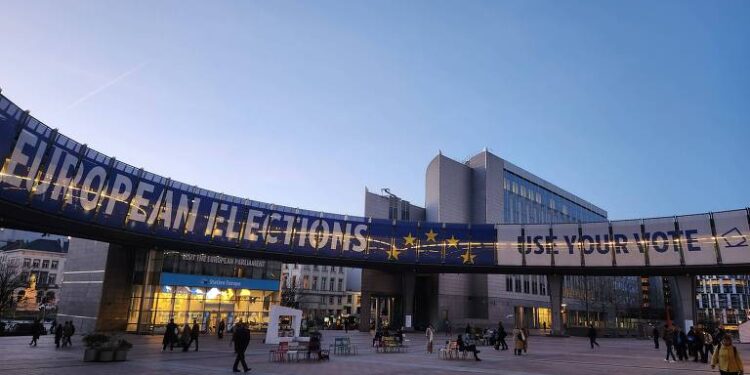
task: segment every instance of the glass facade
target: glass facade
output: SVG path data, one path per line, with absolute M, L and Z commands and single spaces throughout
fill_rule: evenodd
M 750 280 L 750 275 L 719 275 L 717 276 L 699 276 L 696 283 L 697 301 L 697 321 L 712 327 L 723 325 L 726 329 L 735 330 L 736 326 L 748 320 L 750 313 L 750 291 L 748 287 Z
M 282 264 L 274 261 L 227 257 L 172 251 L 164 251 L 156 256 L 146 257 L 137 262 L 129 311 L 127 331 L 132 332 L 161 334 L 171 318 L 179 325 L 198 321 L 204 333 L 214 332 L 220 321 L 224 320 L 229 330 L 236 321 L 248 322 L 253 330 L 263 330 L 267 328 L 270 305 L 279 303 L 278 282 Z M 150 278 L 147 269 L 156 270 Z
M 606 217 L 592 211 L 549 190 L 511 172 L 504 170 L 504 224 L 533 224 L 556 223 L 578 223 L 606 221 Z

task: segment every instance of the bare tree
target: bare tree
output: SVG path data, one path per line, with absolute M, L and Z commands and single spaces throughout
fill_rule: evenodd
M 7 259 L 2 259 L 0 262 L 0 313 L 13 305 L 13 296 L 16 289 L 26 286 L 26 284 L 23 280 L 18 266 L 7 261 Z

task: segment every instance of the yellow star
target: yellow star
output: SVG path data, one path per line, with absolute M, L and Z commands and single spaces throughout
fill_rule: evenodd
M 438 233 L 434 232 L 431 228 L 430 231 L 426 233 L 425 234 L 427 238 L 427 242 L 428 241 L 436 242 L 436 238 Z
M 393 259 L 394 260 L 398 260 L 400 253 L 397 247 L 393 246 L 389 251 L 387 251 L 389 260 Z
M 404 237 L 403 237 L 407 246 L 412 245 L 412 246 L 416 244 L 416 237 L 413 237 L 411 233 L 409 233 L 408 236 Z
M 448 243 L 448 248 L 453 247 L 457 248 L 457 246 L 459 242 L 458 238 L 457 240 L 452 234 L 451 238 L 446 240 Z
M 465 250 L 467 251 L 460 257 L 463 259 L 463 263 L 466 264 L 474 264 L 474 258 L 477 256 L 471 254 L 471 250 L 469 249 Z

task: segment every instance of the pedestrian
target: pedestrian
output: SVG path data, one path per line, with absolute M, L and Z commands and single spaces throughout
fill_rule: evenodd
M 240 372 L 237 365 L 242 364 L 245 373 L 251 370 L 247 365 L 245 358 L 245 352 L 249 344 L 250 340 L 250 334 L 249 330 L 245 327 L 243 323 L 238 323 L 234 328 L 232 339 L 236 356 L 233 367 L 233 372 Z
M 674 343 L 675 332 L 673 328 L 665 324 L 665 327 L 663 337 L 666 347 L 666 355 L 665 362 L 675 363 L 676 359 L 673 351 Z M 669 360 L 670 356 L 673 358 Z
M 659 338 L 660 336 L 659 331 L 656 325 L 655 324 L 652 333 L 654 344 L 655 349 L 659 350 Z
M 593 325 L 594 324 L 590 324 L 589 327 L 587 335 L 590 341 L 590 346 L 593 351 L 595 344 L 598 348 L 600 345 L 596 342 L 597 334 L 596 330 Z
M 514 355 L 522 355 L 522 351 L 524 350 L 526 340 L 524 335 L 523 330 L 519 329 L 520 328 L 515 328 L 513 331 L 514 347 Z
M 69 321 L 69 333 L 67 336 L 67 344 L 68 346 L 72 346 L 72 338 L 75 333 L 75 326 L 72 321 Z
M 697 345 L 698 338 L 695 332 L 695 327 L 691 326 L 690 325 L 690 329 L 687 334 L 687 343 L 688 357 L 693 357 L 693 362 L 698 362 L 698 350 Z
M 174 319 L 170 319 L 166 327 L 163 338 L 163 347 L 162 351 L 165 351 L 168 345 L 170 347 L 170 351 L 173 351 L 174 345 L 177 339 L 177 326 L 174 322 Z
M 724 335 L 720 344 L 715 351 L 712 357 L 711 364 L 711 368 L 714 369 L 718 363 L 721 375 L 738 375 L 744 373 L 744 366 L 736 348 L 732 344 L 732 337 L 729 335 Z
M 433 352 L 433 345 L 434 333 L 433 328 L 431 324 L 428 324 L 425 335 L 426 335 L 427 339 L 427 350 L 428 354 L 432 354 Z
M 185 323 L 182 329 L 182 331 L 180 337 L 180 344 L 181 344 L 183 348 L 183 352 L 185 352 L 188 350 L 188 346 L 190 342 L 191 334 L 191 329 L 188 323 Z
M 677 352 L 677 356 L 678 360 L 683 361 L 688 359 L 687 348 L 687 337 L 684 331 L 677 325 L 675 333 L 675 347 Z
M 480 352 L 476 347 L 472 334 L 468 333 L 470 334 L 459 335 L 457 341 L 458 346 L 460 351 L 472 352 L 476 361 L 482 361 L 478 356 Z
M 31 327 L 32 335 L 32 339 L 30 343 L 29 342 L 29 346 L 33 346 L 35 347 L 37 346 L 37 342 L 41 334 L 43 327 L 39 320 L 40 319 L 34 319 L 34 320 Z
M 225 328 L 225 321 L 222 319 L 219 323 L 217 330 L 218 339 L 223 339 L 224 332 Z
M 198 340 L 200 332 L 200 327 L 195 318 L 193 321 L 193 325 L 190 331 L 190 338 L 185 350 L 186 351 L 189 349 L 193 342 L 195 342 L 195 351 L 198 351 L 198 347 L 199 345 Z
M 62 347 L 65 347 L 69 345 L 72 345 L 71 338 L 73 331 L 72 322 L 67 320 L 64 324 L 63 329 Z
M 444 328 L 446 337 L 448 337 L 452 335 L 452 326 L 450 321 L 446 318 L 444 321 Z
M 498 322 L 498 328 L 496 332 L 495 350 L 508 350 L 508 346 L 504 338 L 508 335 L 507 334 L 503 325 L 502 321 Z
M 54 333 L 54 340 L 56 347 L 57 348 L 61 347 L 60 346 L 63 334 L 63 329 L 62 325 L 57 324 L 55 328 Z
M 707 364 L 707 360 L 709 355 L 709 352 L 712 356 L 714 352 L 713 342 L 713 338 L 712 335 L 707 331 L 709 330 L 704 330 L 703 333 L 704 337 L 703 341 L 704 343 L 704 348 L 702 351 L 702 362 Z

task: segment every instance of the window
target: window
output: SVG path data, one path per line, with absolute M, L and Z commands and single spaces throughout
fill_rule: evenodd
M 545 281 L 543 281 L 539 283 L 540 293 L 540 295 L 546 295 L 546 286 Z
M 295 275 L 293 276 L 292 277 L 292 283 L 291 287 L 294 288 L 298 287 L 297 286 L 297 276 Z
M 40 259 L 34 259 L 32 263 L 32 268 L 39 268 L 40 266 Z
M 42 268 L 49 268 L 49 260 L 46 259 L 42 261 Z
M 303 278 L 303 283 L 302 288 L 305 289 L 309 289 L 310 285 L 309 284 L 309 277 L 308 275 L 304 275 Z
M 31 259 L 29 258 L 24 258 L 23 263 L 23 267 L 26 268 L 30 268 L 31 266 Z
M 521 282 L 520 278 L 516 277 L 514 278 L 515 284 L 515 292 L 520 293 L 521 291 Z
M 341 279 L 339 278 L 337 282 L 337 291 L 342 291 L 342 287 L 343 279 Z
M 326 288 L 327 278 L 325 277 L 322 278 L 321 286 L 321 290 L 326 290 Z
M 513 281 L 512 276 L 508 275 L 506 275 L 506 291 L 508 292 L 512 292 L 513 290 Z
M 53 285 L 55 284 L 56 280 L 56 274 L 49 274 L 48 279 L 48 284 Z
M 347 303 L 351 304 L 352 302 L 352 297 L 353 296 L 349 295 L 347 297 Z
M 318 277 L 316 276 L 314 276 L 312 280 L 312 288 L 313 290 L 317 290 Z
M 339 273 L 343 273 L 344 271 L 343 272 L 343 267 L 339 267 Z
M 334 280 L 335 279 L 331 278 L 329 284 L 329 291 L 334 291 Z
M 50 266 L 51 269 L 57 269 L 58 267 L 58 261 L 56 260 L 52 260 Z
M 337 302 L 340 306 L 342 303 L 342 298 L 340 295 L 337 299 Z
M 531 284 L 532 290 L 532 294 L 537 295 L 538 293 L 538 284 L 536 281 Z
M 334 302 L 334 300 L 333 296 L 330 296 L 329 299 L 329 303 L 331 306 Z
M 319 270 L 319 266 L 318 265 L 314 265 L 313 268 L 314 271 L 318 271 Z
M 524 276 L 523 285 L 523 292 L 527 294 L 530 293 L 530 283 L 526 276 L 525 278 Z

